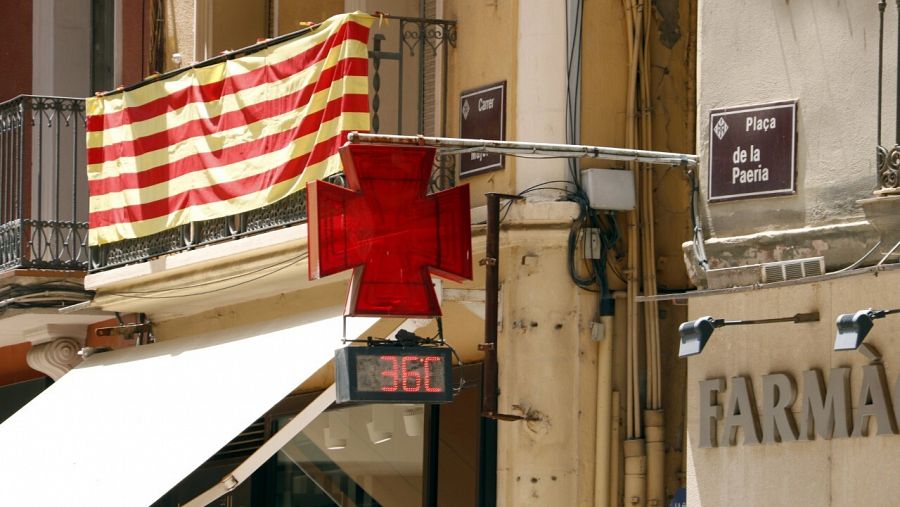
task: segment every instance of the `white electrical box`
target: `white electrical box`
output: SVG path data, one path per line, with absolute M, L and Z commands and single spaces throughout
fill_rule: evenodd
M 615 169 L 601 169 L 597 168 L 582 170 L 582 186 L 588 197 L 592 208 L 603 210 L 631 210 L 635 208 L 635 189 L 633 173 L 627 170 Z

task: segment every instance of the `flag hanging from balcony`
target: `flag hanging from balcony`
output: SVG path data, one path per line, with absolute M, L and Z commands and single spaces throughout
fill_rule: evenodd
M 351 131 L 369 130 L 367 40 L 373 17 L 360 13 L 334 16 L 302 36 L 217 63 L 198 65 L 167 78 L 128 90 L 87 99 L 87 157 L 90 200 L 90 245 L 97 245 L 149 235 L 187 223 L 229 216 L 271 204 L 305 187 L 306 182 L 341 171 L 338 149 Z

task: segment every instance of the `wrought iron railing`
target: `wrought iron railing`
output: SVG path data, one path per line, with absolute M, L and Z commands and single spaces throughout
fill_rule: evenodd
M 372 66 L 370 94 L 373 131 L 383 133 L 445 135 L 447 97 L 438 90 L 447 90 L 447 65 L 449 48 L 456 46 L 455 21 L 418 18 L 388 17 L 388 21 L 373 29 L 369 55 Z M 135 263 L 144 262 L 156 257 L 303 223 L 307 220 L 306 193 L 302 191 L 271 205 L 248 212 L 224 218 L 189 224 L 148 236 L 90 248 L 90 271 L 95 272 Z M 435 161 L 430 185 L 432 192 L 455 186 L 455 159 L 451 156 L 439 156 Z M 344 184 L 343 176 L 332 177 L 332 182 Z M 4 240 L 0 230 L 0 243 Z
M 83 99 L 24 95 L 0 104 L 0 270 L 21 269 L 46 269 L 83 270 L 87 268 L 87 200 L 85 162 L 85 119 Z

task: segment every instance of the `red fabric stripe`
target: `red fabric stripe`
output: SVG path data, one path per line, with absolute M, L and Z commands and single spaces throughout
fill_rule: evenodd
M 167 147 L 179 141 L 195 137 L 203 137 L 256 122 L 263 119 L 277 116 L 306 105 L 314 93 L 328 89 L 334 81 L 350 76 L 367 77 L 368 60 L 361 58 L 347 58 L 333 67 L 325 70 L 316 81 L 294 93 L 252 105 L 208 119 L 197 119 L 167 130 L 162 131 L 130 141 L 106 145 L 87 149 L 87 164 L 97 164 L 123 157 L 137 156 Z
M 351 21 L 341 26 L 336 33 L 321 43 L 295 56 L 276 64 L 264 66 L 244 74 L 229 76 L 220 81 L 203 85 L 195 85 L 159 98 L 139 106 L 127 107 L 120 111 L 101 115 L 89 115 L 87 119 L 87 132 L 95 132 L 123 125 L 146 120 L 180 108 L 190 103 L 205 102 L 219 99 L 238 90 L 276 81 L 299 72 L 324 58 L 331 48 L 339 45 L 347 40 L 357 40 L 367 44 L 369 28 Z
M 242 144 L 207 153 L 199 153 L 183 159 L 136 173 L 126 173 L 101 179 L 88 181 L 90 196 L 97 196 L 129 189 L 143 188 L 164 182 L 189 173 L 209 168 L 222 166 L 238 162 L 279 150 L 298 138 L 316 132 L 322 123 L 338 117 L 344 112 L 368 112 L 368 95 L 356 94 L 349 94 L 330 101 L 322 110 L 304 117 L 296 128 L 253 140 Z
M 203 188 L 190 190 L 155 201 L 90 213 L 89 218 L 89 226 L 93 228 L 111 225 L 118 223 L 130 223 L 165 216 L 177 210 L 224 200 L 267 188 L 284 181 L 299 177 L 307 166 L 319 162 L 336 153 L 341 145 L 346 141 L 349 131 L 343 131 L 341 134 L 316 145 L 311 152 L 291 160 L 264 173 L 234 181 Z

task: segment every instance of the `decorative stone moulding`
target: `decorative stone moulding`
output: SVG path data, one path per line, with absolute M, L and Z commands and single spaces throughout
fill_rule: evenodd
M 49 376 L 55 382 L 82 361 L 78 353 L 81 348 L 81 343 L 73 338 L 63 337 L 35 345 L 27 352 L 26 359 L 28 365 L 33 369 Z

